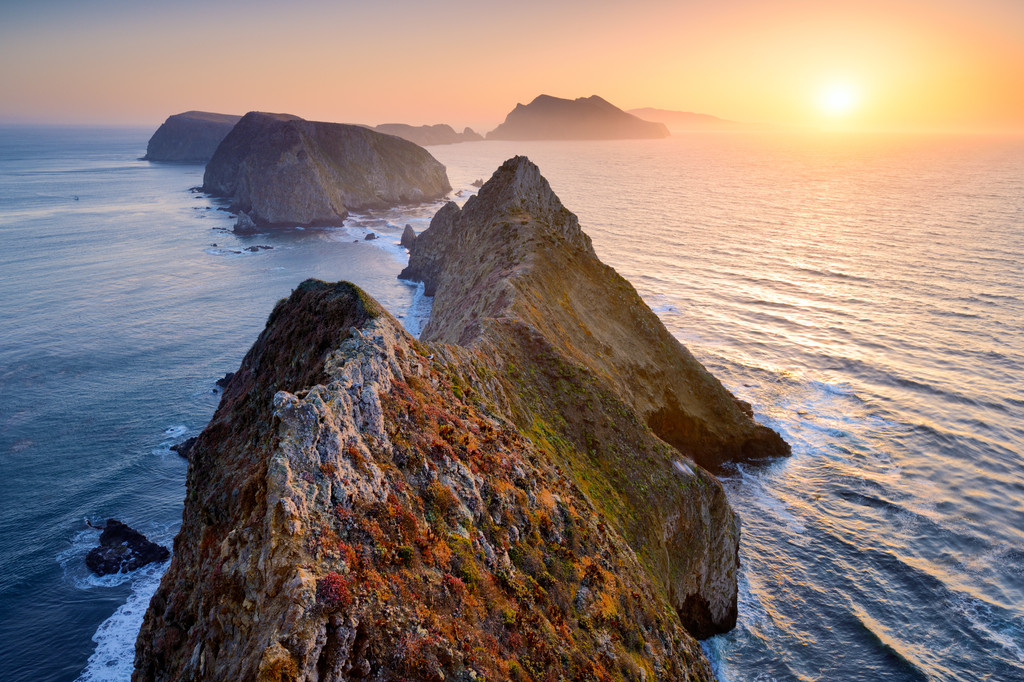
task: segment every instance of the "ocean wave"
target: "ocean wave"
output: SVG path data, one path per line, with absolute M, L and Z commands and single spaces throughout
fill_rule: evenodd
M 101 624 L 91 639 L 97 644 L 77 682 L 123 682 L 130 680 L 134 667 L 135 643 L 150 601 L 158 588 L 169 561 L 140 569 L 130 576 L 132 591 L 126 602 Z

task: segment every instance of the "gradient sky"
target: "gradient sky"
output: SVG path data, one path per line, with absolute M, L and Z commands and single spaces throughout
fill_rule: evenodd
M 137 0 L 0 0 L 0 122 L 157 124 L 170 114 L 193 109 L 231 113 L 259 110 L 293 113 L 310 119 L 374 124 L 383 122 L 444 123 L 487 131 L 495 126 L 515 104 L 545 93 L 566 98 L 599 94 L 622 108 L 653 107 L 707 113 L 734 120 L 792 126 L 903 129 L 1024 130 L 1024 0 L 635 0 L 631 3 L 590 0 L 447 1 L 365 0 L 271 2 L 232 0 L 188 0 L 159 4 Z M 853 94 L 850 107 L 830 112 L 821 102 L 825 90 L 839 87 Z

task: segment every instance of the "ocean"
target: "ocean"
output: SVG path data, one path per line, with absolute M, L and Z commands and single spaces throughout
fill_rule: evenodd
M 1024 680 L 1024 169 L 1024 139 L 818 134 L 684 134 L 667 140 L 591 142 L 480 142 L 428 148 L 446 167 L 460 203 L 510 155 L 528 154 L 593 239 L 598 255 L 629 279 L 669 328 L 719 378 L 793 445 L 793 456 L 763 466 L 736 466 L 721 477 L 742 523 L 739 626 L 703 644 L 721 680 Z M 356 216 L 335 228 L 236 237 L 223 203 L 190 190 L 202 182 L 202 167 L 139 162 L 152 129 L 0 128 L 0 465 L 6 480 L 0 491 L 0 675 L 5 680 L 126 680 L 130 675 L 135 635 L 161 566 L 124 576 L 94 578 L 82 562 L 98 536 L 84 522 L 119 518 L 169 546 L 180 521 L 186 464 L 168 447 L 200 432 L 220 400 L 216 380 L 236 368 L 275 303 L 304 278 L 349 279 L 368 290 L 415 333 L 430 308 L 420 289 L 396 279 L 407 257 L 397 242 L 406 223 L 423 230 L 439 204 Z

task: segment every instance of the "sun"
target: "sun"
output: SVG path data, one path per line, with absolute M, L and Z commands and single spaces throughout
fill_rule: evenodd
M 833 83 L 824 88 L 819 95 L 818 103 L 822 112 L 831 117 L 839 117 L 844 116 L 854 111 L 859 103 L 860 98 L 858 90 L 852 85 L 848 83 Z

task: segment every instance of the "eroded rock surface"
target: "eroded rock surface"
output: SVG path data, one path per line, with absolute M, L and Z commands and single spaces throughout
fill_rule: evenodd
M 451 188 L 444 167 L 425 150 L 413 143 L 360 126 L 306 121 L 290 115 L 250 112 L 243 117 L 222 142 L 206 167 L 203 190 L 211 194 L 231 198 L 233 210 L 245 215 L 245 226 L 288 226 L 339 225 L 350 211 L 422 202 L 444 197 Z

